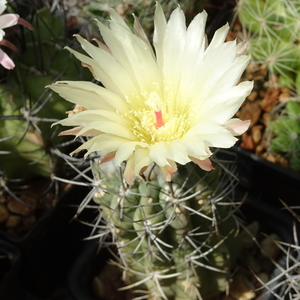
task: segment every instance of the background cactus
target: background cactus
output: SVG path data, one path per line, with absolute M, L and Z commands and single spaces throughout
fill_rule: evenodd
M 290 88 L 295 88 L 295 80 L 300 68 L 299 62 L 300 52 L 297 45 L 299 40 L 299 4 L 297 1 L 249 0 L 240 0 L 237 5 L 237 16 L 244 27 L 254 35 L 247 40 L 248 46 L 248 52 L 252 55 L 253 61 L 263 67 L 267 67 L 270 74 L 276 74 L 279 78 L 279 83 L 284 86 Z
M 299 36 L 299 12 L 300 10 L 299 1 L 247 0 L 239 0 L 236 9 L 236 13 L 242 26 L 243 33 L 241 38 L 246 40 L 247 48 L 246 52 L 252 55 L 252 68 L 248 71 L 253 75 L 256 70 L 256 75 L 257 80 L 256 84 L 258 92 L 264 91 L 271 93 L 276 90 L 280 93 L 276 100 L 274 96 L 272 104 L 270 99 L 270 107 L 264 106 L 263 101 L 269 97 L 262 92 L 256 99 L 258 104 L 258 109 L 264 110 L 257 121 L 253 115 L 252 146 L 248 144 L 249 149 L 255 149 L 256 153 L 272 161 L 291 168 L 295 170 L 299 170 L 298 162 L 299 158 L 297 154 L 299 125 L 297 119 L 291 110 L 297 109 L 299 99 L 300 59 Z M 258 140 L 254 142 L 255 138 L 255 125 L 261 126 L 263 130 L 256 130 Z M 285 99 L 280 96 L 281 91 L 286 90 Z M 268 113 L 263 113 L 266 109 Z M 251 100 L 252 104 L 256 101 Z
M 62 173 L 67 177 L 71 169 L 64 159 L 64 153 L 69 151 L 67 146 L 74 143 L 66 138 L 58 137 L 56 131 L 50 127 L 51 122 L 63 117 L 70 106 L 60 100 L 58 96 L 45 89 L 46 85 L 59 78 L 78 78 L 90 79 L 90 75 L 77 64 L 72 56 L 62 48 L 67 45 L 72 46 L 65 23 L 65 19 L 62 14 L 55 16 L 48 7 L 43 7 L 43 3 L 32 2 L 23 9 L 24 1 L 19 3 L 13 3 L 13 11 L 21 14 L 24 19 L 30 20 L 35 31 L 29 31 L 14 25 L 5 36 L 18 47 L 18 53 L 12 56 L 15 66 L 13 70 L 1 72 L 0 93 L 0 180 L 1 208 L 5 213 L 5 218 L 1 219 L 0 226 L 10 234 L 16 236 L 22 236 L 35 222 L 46 211 L 55 204 L 55 199 L 61 190 L 62 185 L 57 183 L 54 177 Z
M 0 135 L 2 152 L 0 156 L 1 170 L 6 178 L 14 179 L 35 176 L 49 176 L 55 169 L 55 165 L 58 159 L 55 150 L 64 140 L 55 133 L 50 127 L 50 123 L 63 116 L 69 107 L 66 103 L 59 101 L 59 97 L 44 90 L 47 83 L 66 76 L 76 79 L 81 78 L 89 79 L 87 73 L 81 71 L 77 64 L 73 63 L 73 58 L 62 48 L 67 44 L 71 44 L 66 40 L 65 27 L 60 16 L 53 16 L 46 7 L 36 12 L 32 24 L 36 31 L 26 33 L 22 42 L 24 49 L 15 59 L 16 68 L 1 83 L 1 126 Z M 30 169 L 26 168 L 30 165 Z
M 270 147 L 270 151 L 281 154 L 289 161 L 289 167 L 297 171 L 300 171 L 300 116 L 300 102 L 290 100 L 279 110 L 278 106 L 273 113 L 273 118 L 268 125 L 267 130 L 266 136 L 270 139 L 269 143 Z
M 132 13 L 139 17 L 140 22 L 142 23 L 147 33 L 150 34 L 151 29 L 152 31 L 153 15 L 156 1 L 150 0 L 151 1 L 135 1 L 131 0 L 127 1 L 121 0 L 106 1 L 98 0 L 96 1 L 83 1 L 80 6 L 81 7 L 79 15 L 80 15 L 85 19 L 92 20 L 90 19 L 96 18 L 103 22 L 107 23 L 109 16 L 109 10 L 113 7 L 126 21 L 126 23 L 133 27 L 133 22 Z M 183 11 L 188 12 L 197 11 L 201 11 L 206 3 L 209 1 L 205 0 L 198 1 L 192 0 L 160 0 L 156 2 L 159 2 L 163 6 L 166 16 L 170 15 L 172 10 L 174 10 L 179 4 Z

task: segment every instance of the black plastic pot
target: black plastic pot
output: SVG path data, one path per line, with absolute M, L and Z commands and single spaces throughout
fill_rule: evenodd
M 6 297 L 0 289 L 0 299 L 6 300 L 29 300 L 52 299 L 52 295 L 58 289 L 65 289 L 68 294 L 66 283 L 69 270 L 86 243 L 82 242 L 90 233 L 89 227 L 73 219 L 77 211 L 77 207 L 81 202 L 89 191 L 88 187 L 75 186 L 66 191 L 60 198 L 59 203 L 55 208 L 51 209 L 39 220 L 27 235 L 19 239 L 10 237 L 6 235 L 0 236 L 0 240 L 6 240 L 6 243 L 11 245 L 11 247 L 17 248 L 20 254 L 20 261 L 17 272 L 6 281 L 10 283 L 6 289 L 6 293 L 13 293 L 13 297 Z
M 80 299 L 89 300 L 95 300 L 92 290 L 92 283 L 93 279 L 101 269 L 104 265 L 108 257 L 107 252 L 102 250 L 102 255 L 101 259 L 96 259 L 101 257 L 98 254 L 99 249 L 99 245 L 98 240 L 94 239 L 86 242 L 81 254 L 75 262 L 71 269 L 69 273 L 68 280 L 68 285 L 73 298 L 76 300 L 82 300 Z
M 117 289 L 123 284 L 121 277 L 121 271 L 116 268 L 113 269 L 109 267 L 104 273 L 106 274 L 99 280 L 99 274 L 107 265 L 110 260 L 115 260 L 107 248 L 100 249 L 97 238 L 86 242 L 86 246 L 83 251 L 74 264 L 70 271 L 68 279 L 68 285 L 72 296 L 74 300 L 97 300 L 118 299 L 123 300 L 132 298 L 128 296 L 128 291 L 121 291 Z M 112 295 L 108 292 L 112 290 Z M 98 277 L 98 281 L 94 279 Z M 109 294 L 108 298 L 105 296 Z
M 241 186 L 249 191 L 257 197 L 260 201 L 267 202 L 273 206 L 281 208 L 284 206 L 279 200 L 279 199 L 283 200 L 286 204 L 291 206 L 295 205 L 299 205 L 300 178 L 300 174 L 288 169 L 268 161 L 252 153 L 237 146 L 234 146 L 229 150 L 237 156 L 238 178 Z
M 13 287 L 17 286 L 18 284 L 16 275 L 19 269 L 20 263 L 20 252 L 18 248 L 6 242 L 0 240 L 0 295 L 0 299 L 19 299 L 15 298 L 16 294 L 13 290 L 12 286 Z

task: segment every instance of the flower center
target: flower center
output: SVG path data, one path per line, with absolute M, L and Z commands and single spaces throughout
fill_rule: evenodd
M 130 118 L 132 122 L 133 133 L 135 134 L 139 141 L 152 145 L 159 142 L 171 142 L 180 138 L 189 130 L 191 122 L 191 114 L 183 113 L 179 111 L 174 111 L 168 112 L 166 105 L 155 92 L 152 92 L 146 102 L 147 106 L 143 109 L 133 110 L 130 113 Z

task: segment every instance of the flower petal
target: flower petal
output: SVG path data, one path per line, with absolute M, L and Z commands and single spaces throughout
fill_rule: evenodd
M 178 162 L 180 164 L 184 165 L 189 162 L 190 162 L 190 160 L 188 156 L 188 152 L 187 149 L 181 142 L 177 141 L 172 141 L 172 142 L 166 145 L 169 149 L 170 156 L 169 154 L 168 159 Z
M 220 28 L 215 32 L 213 37 L 209 45 L 206 50 L 206 53 L 208 53 L 214 49 L 218 48 L 219 46 L 223 44 L 226 38 L 230 28 L 228 24 L 226 24 Z
M 191 160 L 195 163 L 202 169 L 206 171 L 210 171 L 215 169 L 212 165 L 210 160 L 208 158 L 203 160 L 200 160 L 196 158 L 192 157 L 191 156 Z
M 172 177 L 177 170 L 177 167 L 175 163 L 176 162 L 170 161 L 167 163 L 169 164 L 162 167 L 160 167 L 162 173 L 166 181 L 171 181 Z
M 181 78 L 181 73 L 177 71 L 180 70 L 182 65 L 182 61 L 184 56 L 184 51 L 186 39 L 186 32 L 185 17 L 182 11 L 178 8 L 173 11 L 167 24 L 163 42 L 162 63 L 160 66 L 164 80 L 165 85 L 170 89 L 172 88 L 172 91 L 176 90 Z
M 232 136 L 233 134 L 234 136 L 243 134 L 249 127 L 251 123 L 251 121 L 249 120 L 244 121 L 235 118 L 228 121 L 224 124 L 224 127 L 231 132 Z
M 135 156 L 133 155 L 127 160 L 126 165 L 124 172 L 124 178 L 127 183 L 132 185 L 134 180 L 134 174 L 135 160 Z
M 15 66 L 14 62 L 10 59 L 10 58 L 4 51 L 0 49 L 0 63 L 4 68 L 9 69 L 13 69 Z
M 120 146 L 128 142 L 128 139 L 126 139 L 122 137 L 115 136 L 108 134 L 102 134 L 93 138 L 93 142 L 89 144 L 86 143 L 89 147 L 85 149 L 89 149 L 85 156 L 87 156 L 91 153 L 93 152 L 100 151 L 107 153 L 112 152 L 116 153 Z
M 91 139 L 84 143 L 80 146 L 74 151 L 70 154 L 72 155 L 79 152 L 83 150 L 88 150 L 84 157 L 87 157 L 91 152 L 101 151 L 106 153 L 111 152 L 116 152 L 116 151 L 120 146 L 121 145 L 129 141 L 127 139 L 120 137 L 107 134 L 100 134 Z
M 102 129 L 104 127 L 100 123 L 103 122 L 109 121 L 110 122 L 116 122 L 113 124 L 121 125 L 125 126 L 128 125 L 128 121 L 115 112 L 102 110 L 85 110 L 78 113 L 71 115 L 67 118 L 61 120 L 57 122 L 52 125 L 53 126 L 60 124 L 64 126 L 76 126 L 80 125 L 82 126 L 86 126 L 92 123 L 99 122 L 99 127 L 100 125 Z M 109 127 L 108 130 L 112 130 Z M 98 128 L 93 128 L 96 129 Z
M 132 83 L 135 87 L 136 91 L 140 90 L 146 93 L 150 93 L 152 90 L 150 83 L 158 81 L 158 70 L 152 48 L 141 39 L 132 33 L 128 28 L 111 22 L 111 30 L 98 21 L 98 26 L 102 36 L 106 44 L 109 48 L 117 62 L 127 71 L 129 77 L 132 81 Z M 117 14 L 112 10 L 113 14 Z M 147 69 L 147 73 L 143 71 Z
M 22 25 L 28 29 L 32 31 L 34 30 L 33 26 L 28 22 L 24 19 L 22 18 L 18 18 L 18 24 Z
M 194 88 L 195 80 L 199 73 L 204 56 L 205 44 L 206 39 L 205 36 L 205 25 L 207 17 L 207 12 L 202 12 L 195 17 L 190 24 L 187 30 L 186 42 L 185 44 L 183 60 L 182 65 L 182 72 L 181 77 L 180 90 L 184 90 L 187 92 L 192 93 L 192 89 Z
M 10 48 L 10 49 L 16 53 L 18 53 L 18 51 L 17 47 L 7 40 L 6 39 L 2 39 L 0 42 L 0 45 L 3 46 Z
M 93 129 L 98 130 L 104 133 L 108 133 L 117 136 L 123 137 L 130 140 L 134 140 L 135 138 L 134 134 L 131 131 L 128 127 L 118 123 L 111 121 L 94 121 L 96 122 L 92 122 L 85 126 L 85 128 L 80 132 L 84 133 L 85 131 Z M 77 134 L 80 135 L 80 133 Z
M 121 163 L 129 158 L 135 150 L 137 146 L 143 147 L 147 147 L 148 145 L 145 143 L 134 141 L 129 141 L 131 142 L 127 142 L 119 146 L 118 151 L 117 150 L 115 161 L 116 159 L 116 165 L 120 165 Z
M 97 48 L 98 52 L 97 58 L 99 59 L 101 57 L 100 61 L 95 60 L 72 49 L 68 47 L 66 47 L 75 57 L 88 66 L 91 71 L 96 79 L 101 82 L 108 89 L 114 92 L 123 98 L 125 94 L 128 97 L 132 95 L 132 93 L 137 93 L 128 73 L 124 69 L 114 58 L 103 49 Z M 96 48 L 95 46 L 85 41 L 83 43 L 83 39 L 77 36 L 76 36 L 80 43 L 82 41 L 82 46 L 86 52 L 95 54 L 93 47 Z
M 208 53 L 205 51 L 205 56 L 201 65 L 201 69 L 206 71 L 204 72 L 199 72 L 195 80 L 195 83 L 193 91 L 193 98 L 198 100 L 197 101 L 200 109 L 202 104 L 207 102 L 209 97 L 214 95 L 214 88 L 218 82 L 231 67 L 236 58 L 236 45 L 235 41 L 221 44 L 218 48 L 214 49 Z
M 170 155 L 168 147 L 166 147 L 166 143 L 164 142 L 159 142 L 150 146 L 150 150 L 149 154 L 151 158 L 156 164 L 160 166 L 164 166 L 169 165 L 169 162 L 167 158 L 171 156 Z
M 60 132 L 59 135 L 59 136 L 72 135 L 76 135 L 84 128 L 82 127 L 74 127 L 74 128 Z M 99 134 L 99 132 L 97 132 L 97 133 L 89 135 L 86 132 L 85 136 L 89 136 Z
M 250 94 L 253 87 L 253 82 L 245 81 L 234 87 L 224 92 L 213 96 L 209 98 L 203 103 L 199 109 L 199 114 L 195 118 L 195 122 L 210 120 L 215 121 L 213 122 L 223 123 L 229 120 L 237 111 L 247 96 Z
M 7 4 L 6 6 L 7 1 L 5 0 L 1 0 L 0 3 L 0 14 L 1 14 L 5 11 Z
M 62 97 L 71 102 L 75 104 L 78 104 L 86 108 L 91 110 L 95 109 L 118 110 L 121 112 L 127 111 L 124 101 L 116 94 L 108 90 L 93 83 L 84 81 L 58 81 L 53 84 L 46 86 L 58 93 Z
M 190 130 L 187 135 L 197 136 L 201 138 L 206 145 L 206 146 L 211 147 L 215 147 L 228 148 L 234 145 L 234 144 L 237 140 L 228 130 L 222 127 L 222 125 L 212 121 L 207 121 L 197 125 L 190 129 Z
M 157 60 L 157 62 L 159 66 L 163 64 L 163 50 L 164 40 L 167 24 L 166 17 L 165 19 L 164 13 L 160 4 L 158 3 L 157 2 L 156 7 L 154 19 L 154 31 L 153 42 L 155 49 Z
M 207 158 L 212 154 L 207 145 L 206 145 L 201 137 L 194 136 L 188 135 L 186 135 L 181 139 L 179 141 L 186 149 L 189 157 L 191 156 L 195 157 L 199 159 L 203 159 Z
M 99 164 L 103 164 L 103 163 L 111 161 L 113 158 L 114 160 L 115 154 L 115 152 L 110 152 L 108 153 L 103 157 L 99 160 Z
M 88 56 L 68 48 L 82 62 L 105 87 L 100 87 L 92 83 L 62 81 L 49 86 L 69 101 L 77 105 L 67 118 L 56 123 L 66 126 L 77 126 L 73 129 L 64 131 L 63 134 L 76 134 L 76 136 L 95 134 L 96 135 L 73 152 L 87 149 L 85 157 L 92 152 L 101 151 L 108 154 L 100 161 L 114 158 L 117 165 L 127 161 L 124 173 L 125 180 L 132 185 L 135 178 L 151 164 L 157 164 L 166 180 L 170 180 L 177 169 L 176 163 L 184 165 L 192 160 L 203 169 L 208 171 L 214 169 L 209 159 L 212 154 L 210 147 L 230 148 L 237 140 L 234 136 L 244 133 L 250 122 L 232 118 L 254 86 L 251 82 L 244 82 L 237 85 L 241 75 L 249 61 L 249 56 L 239 55 L 240 47 L 235 41 L 224 42 L 230 26 L 225 25 L 216 32 L 210 45 L 206 47 L 205 25 L 207 17 L 205 12 L 198 14 L 186 29 L 184 13 L 179 7 L 173 11 L 167 23 L 161 5 L 157 4 L 154 19 L 154 52 L 137 18 L 135 16 L 133 32 L 117 12 L 111 9 L 111 21 L 109 27 L 97 21 L 105 45 L 96 40 L 95 45 L 77 35 L 77 39 Z
M 0 28 L 4 29 L 15 25 L 18 23 L 19 15 L 15 14 L 5 14 L 0 16 Z
M 149 149 L 138 148 L 135 152 L 135 162 L 134 173 L 136 176 L 140 173 L 143 168 L 148 166 L 153 162 L 149 155 Z

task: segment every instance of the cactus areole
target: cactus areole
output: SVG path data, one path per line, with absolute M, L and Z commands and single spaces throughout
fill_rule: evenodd
M 252 82 L 238 82 L 251 57 L 240 53 L 241 46 L 234 41 L 224 42 L 229 29 L 228 24 L 216 31 L 209 46 L 205 34 L 206 12 L 199 13 L 186 28 L 185 15 L 180 8 L 175 9 L 167 22 L 161 6 L 157 4 L 154 20 L 153 48 L 136 17 L 133 32 L 115 11 L 111 10 L 111 20 L 109 28 L 100 22 L 96 21 L 105 44 L 95 39 L 91 43 L 76 34 L 77 39 L 88 56 L 68 48 L 92 73 L 96 80 L 100 81 L 104 87 L 91 82 L 73 81 L 59 81 L 48 86 L 53 90 L 82 109 L 55 124 L 75 127 L 60 134 L 64 135 L 87 136 L 92 137 L 72 153 L 87 149 L 86 156 L 95 151 L 107 153 L 100 161 L 101 163 L 114 159 L 117 165 L 127 161 L 124 173 L 125 180 L 131 184 L 138 175 L 153 163 L 159 166 L 166 180 L 170 181 L 172 176 L 177 170 L 177 163 L 184 165 L 192 161 L 205 170 L 214 169 L 209 159 L 212 154 L 211 147 L 230 148 L 236 141 L 235 136 L 245 132 L 250 122 L 232 118 L 252 89 Z

